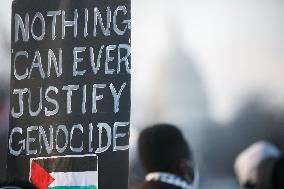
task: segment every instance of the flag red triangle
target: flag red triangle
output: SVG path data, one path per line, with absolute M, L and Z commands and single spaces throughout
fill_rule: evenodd
M 30 182 L 35 185 L 38 189 L 46 189 L 55 179 L 39 165 L 33 160 L 32 159 L 31 168 Z

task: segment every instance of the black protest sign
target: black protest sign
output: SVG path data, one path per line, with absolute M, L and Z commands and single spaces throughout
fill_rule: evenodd
M 53 187 L 81 187 L 105 189 L 127 189 L 128 177 L 129 123 L 130 115 L 130 71 L 131 67 L 130 58 L 130 0 L 14 0 L 12 7 L 12 29 L 11 70 L 11 104 L 8 149 L 7 172 L 9 180 L 29 180 L 40 188 Z

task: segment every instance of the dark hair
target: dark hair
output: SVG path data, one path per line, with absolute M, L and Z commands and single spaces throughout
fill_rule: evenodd
M 1 184 L 0 185 L 0 189 L 4 188 L 5 189 L 37 189 L 33 184 L 27 181 L 15 181 L 11 182 L 5 182 Z
M 138 144 L 140 159 L 143 166 L 147 172 L 160 171 L 168 172 L 172 172 L 172 168 L 173 164 L 177 160 L 182 158 L 191 159 L 192 157 L 189 147 L 182 134 L 180 130 L 174 126 L 169 124 L 158 124 L 151 127 L 144 129 L 141 133 L 139 137 Z
M 277 160 L 273 167 L 272 174 L 272 179 L 271 177 L 273 189 L 283 189 L 284 187 L 284 156 L 283 156 Z

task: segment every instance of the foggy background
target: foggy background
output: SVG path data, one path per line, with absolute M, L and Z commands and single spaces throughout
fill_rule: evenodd
M 130 183 L 143 182 L 143 173 L 139 167 L 136 151 L 136 140 L 140 130 L 154 123 L 163 122 L 173 123 L 180 127 L 193 149 L 200 175 L 200 188 L 236 188 L 237 184 L 234 178 L 233 163 L 238 153 L 252 143 L 260 139 L 266 139 L 272 142 L 283 150 L 284 146 L 284 35 L 284 1 L 280 0 L 138 0 L 132 0 L 132 105 L 131 120 L 132 124 L 130 158 Z M 4 180 L 5 172 L 5 159 L 8 122 L 8 100 L 10 69 L 10 28 L 11 0 L 1 0 L 0 13 L 0 61 L 0 150 L 0 180 Z

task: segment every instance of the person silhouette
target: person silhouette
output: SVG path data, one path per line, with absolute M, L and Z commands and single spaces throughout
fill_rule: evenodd
M 141 163 L 145 170 L 147 174 L 145 178 L 145 181 L 141 187 L 141 189 L 189 189 L 193 188 L 196 184 L 198 179 L 197 172 L 194 165 L 193 156 L 192 152 L 188 144 L 184 138 L 180 130 L 176 127 L 172 125 L 168 124 L 157 124 L 143 130 L 140 135 L 138 141 L 138 151 Z

